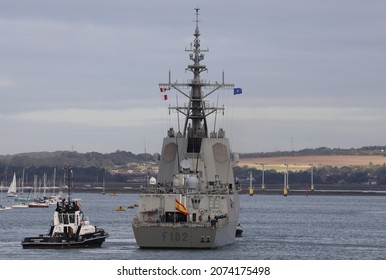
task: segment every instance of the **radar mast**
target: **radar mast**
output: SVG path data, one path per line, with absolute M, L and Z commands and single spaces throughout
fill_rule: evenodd
M 217 82 L 213 83 L 203 81 L 201 78 L 201 73 L 208 70 L 204 64 L 201 64 L 204 59 L 204 53 L 210 51 L 207 49 L 201 49 L 199 22 L 199 8 L 195 8 L 195 19 L 196 25 L 194 34 L 194 41 L 190 48 L 186 48 L 185 51 L 190 53 L 189 57 L 194 63 L 188 65 L 187 70 L 193 73 L 193 79 L 189 80 L 185 83 L 171 83 L 170 71 L 169 74 L 169 83 L 159 83 L 160 88 L 172 88 L 176 90 L 187 98 L 188 98 L 188 104 L 181 106 L 169 106 L 169 110 L 175 110 L 185 116 L 185 121 L 182 133 L 183 137 L 194 138 L 208 138 L 208 131 L 207 116 L 218 111 L 224 111 L 224 107 L 212 106 L 205 102 L 205 99 L 210 95 L 220 89 L 233 89 L 235 84 L 224 84 L 224 72 L 223 74 L 221 83 Z M 191 89 L 189 93 L 184 92 L 183 89 Z M 203 89 L 209 90 L 209 93 L 204 94 Z

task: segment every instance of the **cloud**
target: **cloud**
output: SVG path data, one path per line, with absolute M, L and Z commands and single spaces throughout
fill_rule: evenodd
M 144 124 L 155 123 L 159 122 L 159 114 L 160 110 L 148 108 L 133 108 L 129 109 L 116 109 L 112 110 L 104 109 L 99 110 L 89 109 L 60 109 L 40 111 L 34 111 L 5 116 L 2 117 L 13 120 L 24 121 L 28 123 L 32 123 L 36 122 L 43 123 L 71 124 L 92 126 L 99 127 L 122 127 L 120 128 L 140 126 Z
M 289 140 L 281 134 L 298 136 L 300 148 L 315 144 L 341 146 L 354 144 L 361 145 L 382 144 L 383 135 L 379 128 L 385 123 L 386 87 L 384 76 L 386 69 L 386 21 L 384 15 L 386 1 L 319 1 L 297 0 L 293 2 L 243 0 L 235 5 L 233 1 L 200 1 L 194 4 L 179 0 L 152 1 L 132 1 L 70 0 L 63 2 L 45 0 L 29 1 L 4 0 L 0 6 L 0 95 L 1 99 L 0 116 L 1 127 L 10 133 L 19 133 L 19 145 L 5 137 L 0 148 L 0 153 L 17 152 L 25 147 L 58 149 L 74 140 L 72 135 L 82 134 L 83 144 L 77 144 L 87 150 L 92 148 L 115 149 L 125 141 L 111 143 L 111 139 L 94 136 L 107 134 L 125 138 L 121 130 L 135 131 L 127 148 L 134 151 L 143 151 L 143 138 L 152 137 L 153 149 L 158 150 L 168 125 L 176 127 L 176 115 L 169 116 L 166 104 L 162 104 L 157 84 L 168 80 L 168 70 L 172 71 L 172 80 L 185 81 L 192 78 L 190 72 L 183 71 L 190 62 L 184 50 L 193 41 L 194 21 L 194 8 L 198 5 L 201 9 L 200 27 L 202 48 L 210 48 L 203 61 L 210 71 L 202 73 L 202 80 L 221 81 L 221 73 L 225 70 L 225 81 L 243 88 L 243 95 L 235 98 L 230 94 L 225 100 L 225 118 L 217 118 L 228 126 L 227 135 L 232 137 L 232 129 L 238 135 L 232 139 L 235 149 L 255 150 L 255 143 L 264 137 L 267 149 L 272 149 L 272 143 L 281 148 Z M 26 147 L 22 133 L 27 127 L 30 143 Z M 54 142 L 48 137 L 54 132 L 61 137 Z M 154 129 L 163 131 L 154 136 Z M 259 134 L 262 129 L 265 136 Z
M 17 85 L 16 84 L 14 81 L 7 79 L 0 79 L 0 89 L 6 89 L 13 88 Z
M 350 107 L 349 108 L 335 107 L 318 107 L 314 106 L 304 107 L 298 107 L 294 106 L 290 107 L 283 106 L 283 107 L 278 106 L 274 107 L 257 107 L 253 108 L 249 107 L 240 107 L 235 109 L 236 113 L 233 114 L 235 119 L 248 121 L 253 119 L 265 121 L 273 120 L 292 121 L 313 121 L 336 122 L 374 122 L 382 122 L 386 121 L 386 114 L 383 108 Z

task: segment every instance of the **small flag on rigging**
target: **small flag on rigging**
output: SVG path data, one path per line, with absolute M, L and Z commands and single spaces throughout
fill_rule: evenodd
M 234 88 L 234 95 L 242 94 L 242 89 L 240 88 Z
M 170 90 L 170 87 L 166 88 L 164 87 L 160 87 L 160 92 L 166 92 L 164 91 Z

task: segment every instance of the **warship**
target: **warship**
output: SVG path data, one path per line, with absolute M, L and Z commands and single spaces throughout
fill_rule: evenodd
M 159 165 L 158 178 L 150 177 L 148 187 L 140 194 L 137 213 L 132 222 L 132 227 L 137 244 L 141 248 L 185 248 L 208 249 L 232 244 L 235 240 L 240 212 L 239 199 L 240 186 L 234 176 L 233 167 L 238 161 L 238 154 L 231 152 L 229 141 L 225 136 L 224 129 L 208 131 L 208 116 L 217 116 L 218 111 L 224 113 L 224 107 L 212 106 L 206 100 L 213 93 L 219 90 L 233 90 L 235 94 L 240 93 L 241 88 L 234 88 L 233 84 L 224 84 L 224 74 L 222 74 L 222 82 L 209 83 L 200 78 L 200 74 L 208 69 L 202 64 L 204 54 L 208 49 L 201 49 L 199 23 L 199 8 L 195 8 L 195 24 L 194 41 L 189 48 L 185 49 L 193 63 L 187 66 L 187 70 L 193 73 L 193 78 L 185 83 L 172 83 L 169 70 L 169 82 L 159 84 L 160 91 L 173 90 L 185 97 L 188 101 L 182 106 L 169 106 L 169 110 L 183 115 L 185 119 L 182 131 L 169 128 L 163 142 L 161 154 L 156 154 Z

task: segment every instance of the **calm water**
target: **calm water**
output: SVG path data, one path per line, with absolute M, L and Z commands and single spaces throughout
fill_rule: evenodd
M 18 259 L 22 260 L 37 259 L 49 260 L 62 259 L 110 259 L 115 260 L 146 259 L 150 260 L 159 259 L 254 259 L 279 260 L 283 259 L 306 260 L 327 260 L 348 259 L 369 260 L 386 259 L 386 197 L 346 196 L 291 196 L 285 197 L 277 195 L 252 196 L 240 195 L 241 209 L 240 221 L 244 228 L 244 236 L 237 239 L 233 245 L 211 250 L 159 250 L 139 249 L 135 241 L 130 222 L 138 209 L 129 209 L 124 212 L 114 211 L 117 206 L 127 206 L 138 202 L 138 194 L 120 194 L 115 197 L 93 193 L 77 193 L 73 197 L 79 197 L 84 211 L 88 216 L 92 224 L 102 227 L 111 235 L 99 249 L 49 250 L 23 250 L 20 243 L 24 236 L 32 236 L 48 232 L 54 209 L 54 205 L 47 209 L 15 209 L 0 212 L 0 259 Z

